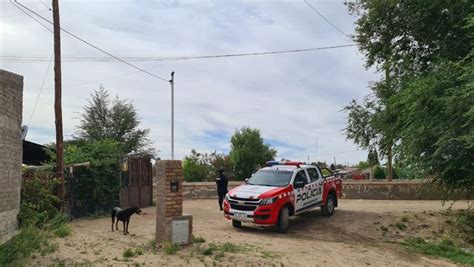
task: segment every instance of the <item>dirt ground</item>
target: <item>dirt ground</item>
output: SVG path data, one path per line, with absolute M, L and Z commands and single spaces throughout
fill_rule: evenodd
M 246 266 L 325 266 L 329 264 L 335 266 L 453 266 L 454 264 L 444 260 L 409 252 L 397 243 L 409 236 L 418 236 L 426 239 L 443 233 L 447 218 L 441 214 L 448 207 L 439 201 L 399 201 L 341 200 L 333 216 L 328 218 L 321 215 L 319 209 L 295 217 L 291 220 L 289 234 L 280 234 L 271 228 L 262 228 L 247 223 L 240 229 L 234 229 L 229 221 L 225 219 L 217 208 L 217 200 L 193 200 L 184 202 L 184 212 L 194 216 L 194 235 L 205 239 L 206 243 L 190 245 L 182 248 L 174 255 L 165 254 L 163 249 L 152 250 L 150 244 L 155 232 L 155 207 L 146 208 L 140 216 L 134 215 L 131 220 L 129 230 L 131 235 L 125 235 L 121 232 L 111 232 L 110 218 L 84 219 L 72 221 L 72 234 L 65 238 L 56 238 L 59 245 L 58 251 L 45 256 L 35 255 L 30 263 L 41 265 L 82 263 L 102 266 L 133 265 L 203 266 L 207 265 Z M 246 248 L 240 251 L 208 255 L 204 255 L 199 248 L 215 244 L 219 245 L 227 242 Z M 129 258 L 123 258 L 123 252 L 129 248 L 135 249 L 139 247 L 143 248 L 144 254 Z M 403 219 L 408 228 L 400 231 L 394 224 Z M 452 209 L 467 208 L 467 202 L 456 202 Z

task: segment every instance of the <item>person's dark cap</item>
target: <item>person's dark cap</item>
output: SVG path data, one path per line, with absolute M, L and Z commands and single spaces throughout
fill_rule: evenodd
M 222 168 L 221 168 L 217 171 L 220 173 L 224 172 L 225 170 Z

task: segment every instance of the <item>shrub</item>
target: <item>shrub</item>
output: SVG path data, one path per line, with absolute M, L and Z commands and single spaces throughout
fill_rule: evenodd
M 176 254 L 179 250 L 180 249 L 179 245 L 176 244 L 166 243 L 163 248 L 164 248 L 165 255 L 166 254 Z
M 385 169 L 380 166 L 376 166 L 374 170 L 374 178 L 379 179 L 384 179 L 386 178 L 386 174 Z
M 396 222 L 396 225 L 395 223 L 396 228 L 402 231 L 406 229 L 408 227 L 402 222 Z
M 61 238 L 65 237 L 69 235 L 71 230 L 69 225 L 65 224 L 64 224 L 53 231 L 54 235 Z
M 90 168 L 83 167 L 74 169 L 74 183 L 71 185 L 74 204 L 79 206 L 73 208 L 76 214 L 73 216 L 83 216 L 94 213 L 101 213 L 104 211 L 109 211 L 110 206 L 116 205 L 119 201 L 120 181 L 117 176 L 120 169 L 119 160 L 121 153 L 120 144 L 112 140 L 106 139 L 101 141 L 89 140 L 82 140 L 69 143 L 65 145 L 64 158 L 65 164 L 69 164 L 81 162 L 91 162 Z
M 52 218 L 58 214 L 58 208 L 61 201 L 52 193 L 53 189 L 58 183 L 57 179 L 43 180 L 35 178 L 30 180 L 25 180 L 22 182 L 20 211 L 18 215 L 19 222 L 21 227 L 36 226 L 41 227 Z M 37 175 L 43 175 L 40 171 Z
M 7 265 L 26 265 L 26 261 L 33 252 L 38 251 L 43 255 L 50 253 L 56 250 L 58 245 L 49 241 L 55 235 L 61 237 L 67 236 L 70 232 L 70 228 L 67 224 L 69 217 L 58 210 L 59 200 L 53 193 L 54 187 L 58 184 L 56 179 L 50 179 L 46 171 L 36 171 L 26 170 L 28 179 L 24 179 L 22 183 L 20 211 L 18 215 L 21 228 L 19 234 L 0 246 L 0 266 Z
M 126 249 L 123 253 L 123 257 L 125 258 L 134 257 L 136 255 L 134 250 L 130 248 Z
M 193 236 L 192 241 L 194 243 L 204 243 L 206 242 L 204 238 L 200 237 Z
M 20 229 L 20 233 L 2 245 L 0 247 L 0 267 L 7 264 L 16 265 L 25 265 L 20 263 L 21 261 L 25 261 L 32 253 L 39 250 L 43 247 L 45 247 L 49 244 L 47 236 L 41 231 L 37 229 L 32 227 Z

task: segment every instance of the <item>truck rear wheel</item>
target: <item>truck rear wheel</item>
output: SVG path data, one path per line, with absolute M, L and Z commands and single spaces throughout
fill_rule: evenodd
M 287 206 L 284 206 L 280 211 L 277 224 L 277 231 L 281 233 L 286 233 L 288 232 L 289 218 L 289 210 Z
M 323 215 L 324 216 L 328 217 L 332 215 L 334 213 L 335 203 L 336 205 L 336 200 L 334 196 L 334 194 L 328 194 L 325 205 L 323 206 L 321 206 L 321 211 Z
M 234 220 L 233 218 L 232 222 L 232 226 L 236 228 L 241 228 L 242 224 L 242 222 L 237 220 Z

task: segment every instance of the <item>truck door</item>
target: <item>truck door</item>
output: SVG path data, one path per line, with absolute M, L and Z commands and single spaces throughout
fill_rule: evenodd
M 301 210 L 305 207 L 305 203 L 307 203 L 308 191 L 308 184 L 309 184 L 307 176 L 305 170 L 301 170 L 297 172 L 293 181 L 293 185 L 295 198 L 295 211 Z
M 316 168 L 308 168 L 307 170 L 309 178 L 310 178 L 310 182 L 309 186 L 311 191 L 312 200 L 311 204 L 314 206 L 317 206 L 322 204 L 322 199 L 323 193 L 322 195 L 323 187 L 323 179 Z

